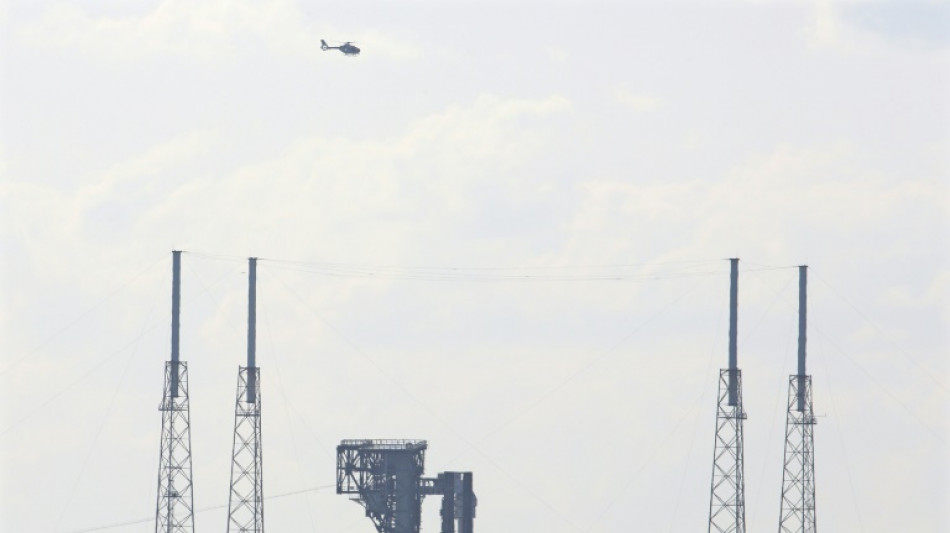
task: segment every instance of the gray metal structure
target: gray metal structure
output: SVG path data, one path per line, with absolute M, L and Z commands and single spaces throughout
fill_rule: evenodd
M 260 369 L 256 367 L 255 354 L 256 290 L 256 258 L 249 258 L 248 344 L 247 367 L 239 367 L 238 382 L 236 398 L 227 528 L 227 533 L 264 533 L 262 453 L 261 402 L 259 386 Z
M 440 533 L 473 533 L 475 513 L 477 501 L 473 491 L 473 474 L 469 472 L 444 472 L 439 474 L 431 487 L 423 487 L 426 494 L 438 494 L 443 498 L 440 510 L 441 522 Z M 424 478 L 423 483 L 427 485 L 430 480 Z
M 180 286 L 180 251 L 173 251 L 172 325 L 171 348 L 171 361 L 166 361 L 163 396 L 159 409 L 162 414 L 162 426 L 155 525 L 155 533 L 189 533 L 194 532 L 192 463 L 187 363 L 179 360 Z
M 473 533 L 473 522 L 477 500 L 473 491 L 472 472 L 444 472 L 433 478 L 423 478 L 427 442 L 423 440 L 361 440 L 343 440 L 337 448 L 337 493 L 354 495 L 353 500 L 362 505 L 379 533 L 419 533 L 421 525 L 421 502 L 425 495 L 442 495 L 440 533 Z
M 741 371 L 737 366 L 738 259 L 730 259 L 730 292 L 729 368 L 720 370 L 716 429 L 711 487 L 708 533 L 745 533 L 744 465 L 743 424 L 746 417 L 742 404 Z
M 798 349 L 798 373 L 789 376 L 788 400 L 781 508 L 780 513 L 779 533 L 816 533 L 816 519 L 814 461 L 814 433 L 815 419 L 812 400 L 812 378 L 806 372 L 806 323 L 807 301 L 806 293 L 807 279 L 807 266 L 799 266 L 799 326 Z

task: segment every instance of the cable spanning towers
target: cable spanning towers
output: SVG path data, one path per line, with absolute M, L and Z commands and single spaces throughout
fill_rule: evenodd
M 738 258 L 732 258 L 730 262 L 731 279 L 730 296 L 729 368 L 720 370 L 717 418 L 711 488 L 708 532 L 713 533 L 745 533 L 744 462 L 743 437 L 743 422 L 746 416 L 742 406 L 741 373 L 737 365 Z
M 789 382 L 783 478 L 779 533 L 816 533 L 816 524 L 814 462 L 814 431 L 815 419 L 813 411 L 811 377 L 806 371 L 806 304 L 807 266 L 799 266 L 799 316 L 798 361 L 797 374 L 789 376 Z
M 181 251 L 173 251 L 172 325 L 171 346 L 171 359 L 165 363 L 165 374 L 163 398 L 159 408 L 162 415 L 162 425 L 155 525 L 155 533 L 190 533 L 194 531 L 192 465 L 187 363 L 179 360 L 180 286 Z
M 362 505 L 379 533 L 420 533 L 422 500 L 426 496 L 441 496 L 441 533 L 473 533 L 476 504 L 471 472 L 443 472 L 432 478 L 423 478 L 426 440 L 344 440 L 337 448 L 337 494 L 347 494 Z M 171 359 L 165 363 L 163 398 L 159 408 L 163 416 L 154 533 L 194 533 L 194 512 L 188 374 L 187 363 L 180 360 L 179 339 L 181 288 L 181 251 L 173 251 Z M 738 258 L 730 259 L 730 310 L 728 367 L 719 370 L 716 423 L 707 533 L 745 533 L 744 446 L 743 428 L 746 417 L 742 396 L 742 377 L 737 355 L 738 307 Z M 239 366 L 232 447 L 227 526 L 227 533 L 264 533 L 260 370 L 256 364 L 256 286 L 257 258 L 248 258 L 247 366 Z M 797 373 L 789 374 L 779 533 L 816 533 L 816 514 L 814 448 L 815 420 L 812 397 L 812 380 L 806 369 L 807 266 L 799 266 L 798 347 Z
M 256 292 L 256 258 L 249 258 L 248 328 L 247 339 L 247 367 L 239 367 L 236 399 L 227 531 L 231 533 L 264 533 L 264 524 L 261 428 L 261 407 L 259 385 L 260 371 L 255 362 Z
M 742 407 L 741 373 L 737 365 L 737 311 L 738 259 L 731 259 L 730 322 L 729 341 L 729 368 L 720 370 L 719 389 L 708 529 L 709 533 L 745 533 L 743 422 L 746 417 Z M 779 533 L 816 533 L 814 458 L 814 430 L 815 421 L 812 399 L 812 381 L 806 370 L 807 266 L 799 266 L 799 324 L 797 373 L 789 376 L 785 448 Z

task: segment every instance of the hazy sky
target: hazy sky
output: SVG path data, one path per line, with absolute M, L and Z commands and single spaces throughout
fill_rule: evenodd
M 728 257 L 740 257 L 739 357 L 745 386 L 748 531 L 778 528 L 787 377 L 796 370 L 797 280 L 796 264 L 810 264 L 808 365 L 815 386 L 817 511 L 820 529 L 839 532 L 950 531 L 950 195 L 950 7 L 938 2 L 448 2 L 203 0 L 50 2 L 25 0 L 0 3 L 0 246 L 2 251 L 0 387 L 8 395 L 0 411 L 0 530 L 72 533 L 121 523 L 107 532 L 152 532 L 156 493 L 163 366 L 169 355 L 171 249 L 183 249 L 182 357 L 190 366 L 197 531 L 224 529 L 237 367 L 245 361 L 246 256 L 259 256 L 258 360 L 263 376 L 265 495 L 268 532 L 373 532 L 360 507 L 333 492 L 335 444 L 345 438 L 420 438 L 429 440 L 427 472 L 472 470 L 478 499 L 477 530 L 496 532 L 693 532 L 706 530 L 718 370 L 727 364 Z M 319 40 L 356 42 L 364 52 L 357 58 L 320 50 Z M 438 501 L 424 505 L 423 532 L 438 531 Z

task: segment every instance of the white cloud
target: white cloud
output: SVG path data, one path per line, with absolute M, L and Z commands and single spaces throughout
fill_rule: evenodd
M 809 29 L 809 33 L 810 41 L 813 45 L 818 46 L 835 44 L 839 37 L 839 24 L 834 12 L 831 0 L 816 0 L 814 7 L 814 15 L 813 24 Z
M 565 48 L 557 46 L 544 46 L 542 49 L 544 53 L 552 63 L 559 64 L 566 63 L 571 57 L 571 53 Z
M 895 45 L 917 50 L 936 50 L 945 49 L 948 43 L 946 27 L 950 19 L 950 9 L 945 2 L 922 0 L 911 1 L 889 0 L 878 1 L 858 0 L 814 0 L 811 23 L 805 28 L 806 41 L 811 48 L 849 54 L 871 49 L 878 50 L 890 49 Z
M 883 175 L 861 163 L 865 156 L 847 145 L 813 148 L 778 146 L 769 154 L 753 157 L 720 179 L 700 178 L 671 182 L 632 183 L 626 179 L 607 177 L 584 182 L 583 197 L 572 224 L 576 239 L 601 252 L 618 246 L 647 245 L 656 250 L 668 243 L 671 248 L 690 250 L 686 257 L 714 257 L 726 250 L 755 246 L 760 260 L 783 264 L 812 257 L 837 257 L 842 241 L 861 248 L 880 245 L 881 253 L 898 254 L 907 247 L 919 250 L 946 205 L 946 187 L 934 176 L 895 177 Z
M 809 46 L 815 49 L 830 50 L 848 53 L 854 51 L 856 47 L 855 37 L 849 27 L 843 23 L 838 13 L 839 4 L 831 0 L 814 0 L 813 18 L 810 25 L 805 30 L 805 35 Z
M 896 286 L 889 289 L 882 297 L 881 305 L 892 306 L 908 310 L 940 307 L 943 302 L 950 302 L 950 269 L 938 272 L 932 280 L 924 280 L 925 284 L 917 287 L 910 285 Z M 944 314 L 950 313 L 950 309 L 943 307 Z
M 665 99 L 655 95 L 633 92 L 625 88 L 619 88 L 614 90 L 613 95 L 616 101 L 622 105 L 635 113 L 645 113 L 655 111 L 663 108 L 668 104 Z
M 52 255 L 77 254 L 90 247 L 111 255 L 115 250 L 178 246 L 201 250 L 257 250 L 262 255 L 288 256 L 288 250 L 308 250 L 314 231 L 324 235 L 325 246 L 345 254 L 353 251 L 346 241 L 368 239 L 394 259 L 404 254 L 393 247 L 409 245 L 412 254 L 423 245 L 409 235 L 437 235 L 452 228 L 447 223 L 474 216 L 472 189 L 482 183 L 506 187 L 510 170 L 533 158 L 546 144 L 545 119 L 570 111 L 570 102 L 559 95 L 540 99 L 509 99 L 486 95 L 467 106 L 457 106 L 415 121 L 403 134 L 390 139 L 360 140 L 320 137 L 301 138 L 267 160 L 251 162 L 226 174 L 206 173 L 196 163 L 228 151 L 228 133 L 206 130 L 184 134 L 102 171 L 78 178 L 66 188 L 11 179 L 0 184 L 0 198 L 6 206 L 4 232 L 26 246 L 37 275 L 69 279 L 70 267 L 52 259 Z

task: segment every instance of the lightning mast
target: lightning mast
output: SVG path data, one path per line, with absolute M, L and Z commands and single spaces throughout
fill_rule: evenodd
M 163 398 L 158 410 L 162 413 L 162 427 L 155 524 L 155 533 L 190 533 L 194 532 L 192 465 L 187 363 L 179 360 L 180 286 L 180 251 L 173 251 L 172 321 L 171 348 L 171 359 L 165 363 L 165 374 Z
M 806 304 L 807 266 L 799 266 L 799 325 L 798 348 L 798 373 L 789 377 L 788 400 L 782 493 L 779 528 L 779 533 L 816 533 L 816 524 L 814 462 L 814 437 L 813 433 L 815 422 L 812 399 L 812 377 L 806 373 Z
M 264 533 L 263 487 L 261 432 L 261 409 L 259 385 L 260 371 L 255 362 L 256 331 L 256 268 L 257 258 L 249 258 L 248 328 L 247 341 L 247 367 L 239 367 L 236 399 L 227 531 L 237 533 Z
M 744 466 L 743 425 L 746 415 L 742 408 L 741 373 L 737 364 L 738 259 L 733 257 L 730 261 L 731 280 L 730 299 L 729 368 L 720 370 L 716 429 L 711 487 L 708 533 L 745 533 Z

